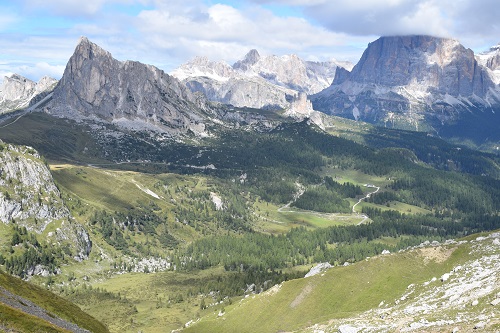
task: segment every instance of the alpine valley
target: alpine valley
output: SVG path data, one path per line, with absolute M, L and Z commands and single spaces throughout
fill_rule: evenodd
M 120 61 L 85 37 L 80 39 L 60 81 L 45 77 L 37 83 L 15 74 L 5 78 L 0 86 L 0 332 L 282 332 L 499 332 L 500 326 L 500 62 L 499 46 L 477 56 L 455 40 L 426 36 L 392 36 L 372 41 L 356 65 L 341 61 L 307 62 L 294 55 L 262 56 L 254 49 L 233 65 L 198 57 L 168 74 L 158 68 L 135 61 Z

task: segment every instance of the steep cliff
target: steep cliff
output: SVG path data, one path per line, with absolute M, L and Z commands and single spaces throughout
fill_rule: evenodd
M 461 118 L 461 113 L 473 110 L 479 110 L 492 113 L 490 106 L 499 104 L 500 97 L 499 91 L 487 69 L 478 63 L 472 50 L 464 48 L 457 40 L 425 36 L 396 36 L 394 37 L 383 37 L 369 44 L 358 63 L 354 67 L 351 72 L 338 75 L 331 86 L 310 98 L 315 109 L 331 114 L 367 121 L 378 124 L 416 130 L 433 130 L 444 124 L 452 124 Z
M 79 260 L 87 257 L 91 249 L 91 243 L 88 235 L 84 228 L 73 220 L 72 216 L 62 199 L 59 191 L 53 180 L 50 172 L 38 153 L 33 148 L 22 146 L 16 146 L 0 142 L 0 220 L 3 224 L 26 228 L 28 232 L 32 232 L 46 238 L 47 242 L 60 245 L 65 244 L 71 248 L 72 255 Z
M 121 127 L 137 130 L 150 129 L 155 131 L 173 134 L 184 133 L 191 131 L 200 135 L 205 135 L 205 124 L 206 116 L 211 113 L 211 109 L 204 98 L 193 93 L 177 80 L 156 67 L 133 61 L 122 62 L 113 58 L 111 54 L 90 41 L 86 37 L 82 37 L 67 65 L 63 76 L 54 92 L 53 98 L 46 112 L 59 116 L 80 119 L 90 119 L 114 123 Z

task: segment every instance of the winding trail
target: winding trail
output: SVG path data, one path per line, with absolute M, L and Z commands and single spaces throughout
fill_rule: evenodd
M 371 195 L 377 193 L 379 190 L 380 192 L 380 187 L 373 185 L 364 185 L 367 187 L 376 188 L 376 190 L 372 192 L 368 193 L 363 197 L 358 200 L 352 207 L 352 211 L 353 213 L 357 213 L 355 209 L 357 205 L 359 205 L 361 202 L 362 201 L 369 198 Z M 364 218 L 367 219 L 368 217 Z
M 291 201 L 276 210 L 279 212 L 292 213 L 307 213 L 321 218 L 330 219 L 347 219 L 352 217 L 352 215 L 346 217 L 346 214 L 336 213 L 324 213 L 312 211 L 304 210 L 294 210 L 290 208 L 291 204 L 295 202 L 305 192 L 305 188 L 301 183 L 296 183 L 298 190 L 293 197 Z M 364 186 L 376 189 L 372 192 L 368 193 L 363 197 L 358 200 L 358 202 L 353 205 L 352 209 L 352 213 L 359 217 L 363 219 L 356 225 L 362 224 L 370 218 L 365 214 L 360 214 L 355 211 L 355 207 L 364 200 L 368 198 L 373 194 L 377 193 L 380 189 L 380 187 L 373 185 L 366 185 Z M 271 220 L 269 221 L 280 223 L 279 221 Z
M 296 185 L 298 189 L 297 193 L 295 193 L 292 200 L 283 206 L 277 209 L 278 212 L 283 212 L 283 209 L 290 208 L 290 205 L 296 201 L 296 200 L 302 196 L 305 191 L 305 187 L 301 184 L 297 182 L 295 185 Z M 287 210 L 287 212 L 293 212 L 295 211 Z

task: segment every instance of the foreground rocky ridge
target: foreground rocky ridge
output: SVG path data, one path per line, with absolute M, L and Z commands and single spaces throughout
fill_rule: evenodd
M 316 324 L 303 332 L 338 332 L 342 333 L 381 332 L 397 331 L 402 332 L 470 332 L 476 330 L 483 332 L 497 332 L 500 325 L 500 318 L 498 314 L 500 303 L 500 273 L 497 268 L 500 261 L 500 233 L 493 233 L 485 237 L 478 237 L 469 241 L 449 241 L 444 244 L 435 244 L 431 247 L 422 246 L 412 249 L 410 253 L 427 256 L 429 260 L 444 260 L 443 255 L 447 256 L 461 247 L 465 247 L 469 250 L 468 259 L 462 264 L 453 267 L 449 272 L 431 279 L 422 283 L 408 285 L 407 291 L 394 301 L 381 302 L 378 308 L 367 311 L 347 319 L 334 319 L 325 324 Z
M 47 243 L 59 246 L 65 244 L 71 249 L 72 256 L 77 260 L 87 259 L 91 249 L 91 243 L 87 231 L 79 224 L 75 222 L 64 202 L 48 168 L 41 159 L 40 155 L 33 148 L 22 146 L 16 146 L 0 142 L 0 220 L 3 224 L 26 228 L 27 232 L 32 232 L 46 238 Z M 44 268 L 32 266 L 27 268 L 27 273 L 31 275 L 42 274 Z

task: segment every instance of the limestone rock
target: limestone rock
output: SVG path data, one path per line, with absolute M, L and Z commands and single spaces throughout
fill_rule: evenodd
M 88 234 L 82 226 L 75 222 L 64 202 L 48 168 L 43 162 L 39 154 L 32 147 L 16 146 L 0 142 L 0 222 L 7 224 L 15 222 L 17 226 L 24 227 L 31 232 L 42 234 L 51 223 L 60 225 L 55 232 L 49 232 L 47 240 L 51 243 L 67 243 L 72 248 L 75 259 L 81 260 L 87 257 L 91 249 L 91 242 Z
M 41 78 L 38 82 L 35 82 L 17 74 L 13 74 L 5 77 L 0 86 L 0 114 L 24 108 L 30 105 L 30 101 L 37 96 L 46 92 L 50 92 L 55 87 L 57 80 L 46 76 Z
M 359 330 L 356 328 L 352 326 L 348 325 L 340 325 L 338 329 L 338 333 L 357 333 Z
M 111 54 L 82 36 L 67 65 L 64 74 L 55 90 L 47 112 L 57 116 L 72 118 L 77 120 L 88 119 L 114 123 L 119 126 L 136 130 L 150 129 L 155 131 L 173 134 L 186 133 L 190 131 L 200 135 L 206 135 L 205 124 L 207 115 L 212 113 L 212 109 L 202 96 L 194 94 L 176 79 L 156 67 L 133 61 L 122 62 L 113 58 Z
M 233 105 L 237 107 L 246 107 L 270 109 L 277 110 L 290 108 L 291 102 L 299 97 L 299 93 L 311 94 L 319 91 L 329 86 L 334 78 L 336 70 L 342 66 L 351 67 L 350 63 L 333 60 L 328 62 L 315 62 L 305 61 L 294 55 L 287 55 L 279 57 L 274 55 L 262 57 L 257 50 L 251 50 L 243 59 L 230 66 L 222 62 L 214 62 L 204 58 L 196 58 L 175 70 L 172 75 L 183 81 L 192 91 L 201 92 L 210 100 Z
M 327 263 L 322 263 L 318 264 L 312 268 L 311 269 L 305 276 L 305 278 L 317 275 L 327 270 L 333 266 L 326 262 Z
M 475 110 L 482 110 L 491 114 L 491 105 L 500 105 L 500 92 L 487 69 L 478 63 L 472 50 L 467 49 L 456 40 L 426 36 L 396 36 L 392 37 L 382 37 L 368 45 L 360 60 L 349 74 L 345 71 L 338 72 L 332 85 L 319 93 L 310 97 L 312 101 L 314 109 L 330 114 L 362 120 L 381 125 L 416 130 L 432 130 L 447 124 L 454 124 L 463 115 Z

